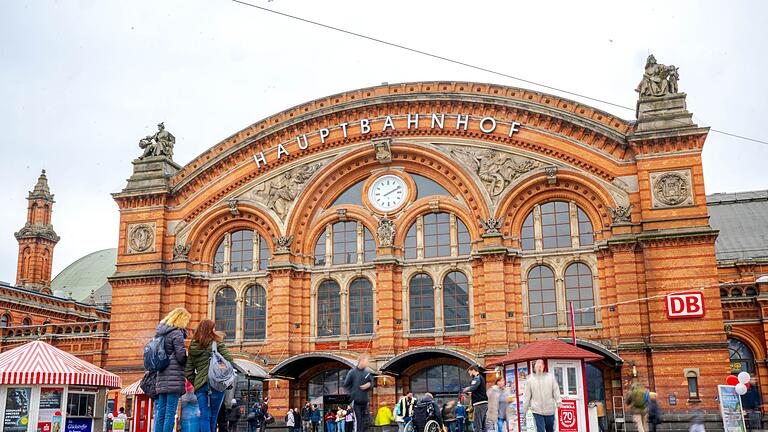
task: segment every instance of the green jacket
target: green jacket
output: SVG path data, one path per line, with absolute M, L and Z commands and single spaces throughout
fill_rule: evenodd
M 208 373 L 211 350 L 211 345 L 202 350 L 194 340 L 190 346 L 185 369 L 185 376 L 194 386 L 195 392 L 208 383 Z M 217 351 L 226 359 L 232 363 L 233 358 L 223 342 L 217 342 Z

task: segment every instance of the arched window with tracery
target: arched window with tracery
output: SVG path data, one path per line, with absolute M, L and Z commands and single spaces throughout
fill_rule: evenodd
M 231 340 L 235 338 L 236 328 L 236 317 L 237 303 L 235 290 L 229 287 L 225 287 L 218 290 L 215 297 L 215 326 L 217 330 L 225 333 L 225 338 Z
M 466 225 L 463 221 L 454 214 L 442 212 L 435 212 L 422 215 L 410 226 L 406 234 L 404 245 L 404 254 L 406 259 L 431 258 L 469 255 L 471 251 L 471 237 Z
M 586 247 L 594 244 L 594 233 L 593 224 L 584 210 L 577 206 L 575 202 L 557 201 L 551 201 L 535 205 L 523 222 L 520 233 L 520 246 L 523 251 L 539 251 L 543 250 Z
M 340 308 L 340 288 L 338 283 L 333 280 L 325 280 L 319 286 L 317 290 L 317 337 L 331 337 L 340 335 Z
M 314 266 L 352 265 L 373 262 L 376 256 L 376 241 L 371 231 L 363 223 L 356 221 L 340 221 L 327 226 L 316 240 L 314 250 Z M 358 246 L 362 244 L 362 249 Z
M 244 339 L 257 340 L 264 340 L 266 335 L 267 300 L 266 291 L 261 285 L 255 285 L 248 288 L 245 294 L 244 303 L 244 324 L 243 328 L 244 334 Z
M 749 388 L 747 393 L 741 397 L 742 408 L 752 410 L 761 408 L 761 393 L 756 371 L 754 353 L 745 343 L 738 339 L 734 338 L 728 338 L 728 344 L 731 374 L 737 375 L 741 372 L 748 372 L 752 377 Z
M 467 331 L 470 329 L 469 306 L 469 284 L 467 276 L 461 272 L 454 271 L 449 273 L 444 277 L 443 284 L 443 297 L 444 323 L 446 332 L 456 332 Z
M 213 273 L 232 273 L 258 271 L 263 271 L 267 270 L 268 262 L 271 256 L 269 245 L 265 237 L 260 235 L 257 231 L 251 230 L 238 230 L 226 234 L 217 246 L 212 265 Z
M 351 283 L 349 287 L 349 335 L 364 335 L 373 333 L 373 290 L 371 282 L 365 278 L 356 278 Z
M 539 265 L 532 268 L 528 273 L 527 286 L 528 284 L 528 304 L 529 326 L 532 328 L 548 328 L 557 326 L 557 306 L 554 274 L 550 268 L 546 266 Z
M 11 318 L 9 314 L 5 312 L 0 318 L 0 328 L 6 328 L 10 326 L 11 322 Z
M 409 283 L 409 301 L 410 323 L 410 331 L 415 333 L 422 332 L 433 332 L 435 325 L 434 283 L 432 278 L 428 274 L 420 273 L 413 276 Z
M 565 288 L 566 302 L 573 302 L 574 316 L 575 326 L 595 325 L 594 297 L 592 278 L 592 273 L 588 266 L 583 263 L 573 263 L 566 268 L 565 275 Z M 588 310 L 578 311 L 585 308 Z

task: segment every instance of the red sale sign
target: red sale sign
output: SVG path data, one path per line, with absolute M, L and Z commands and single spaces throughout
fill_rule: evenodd
M 691 292 L 687 293 L 671 294 L 666 296 L 666 310 L 668 318 L 695 318 L 704 316 L 704 304 L 703 293 L 699 292 Z
M 563 399 L 562 404 L 558 410 L 558 428 L 559 432 L 578 432 L 578 423 L 576 401 L 569 399 Z

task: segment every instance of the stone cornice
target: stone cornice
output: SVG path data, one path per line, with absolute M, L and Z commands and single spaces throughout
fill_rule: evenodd
M 663 229 L 634 234 L 618 234 L 606 240 L 608 247 L 614 247 L 624 245 L 640 243 L 644 246 L 652 246 L 658 243 L 671 241 L 678 242 L 682 240 L 690 242 L 697 242 L 711 239 L 713 242 L 719 231 L 706 227 L 696 227 L 694 228 Z
M 34 224 L 27 222 L 24 227 L 14 234 L 17 240 L 40 238 L 48 240 L 55 244 L 61 239 L 54 230 L 52 224 Z

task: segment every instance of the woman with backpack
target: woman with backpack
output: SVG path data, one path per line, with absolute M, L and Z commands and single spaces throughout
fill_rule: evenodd
M 155 387 L 157 398 L 155 402 L 155 413 L 154 432 L 173 432 L 176 414 L 180 398 L 185 392 L 185 382 L 184 370 L 187 359 L 187 354 L 185 348 L 185 340 L 187 336 L 186 328 L 192 315 L 185 308 L 175 308 L 156 326 L 156 336 L 164 339 L 163 348 L 169 359 L 167 366 L 157 372 Z
M 223 335 L 215 330 L 215 322 L 206 319 L 201 321 L 195 332 L 189 350 L 189 354 L 185 372 L 187 379 L 193 383 L 200 410 L 200 432 L 215 432 L 217 419 L 224 397 L 224 391 L 216 390 L 209 385 L 209 370 L 214 344 L 218 353 L 227 361 L 232 362 L 233 358 L 222 341 Z

